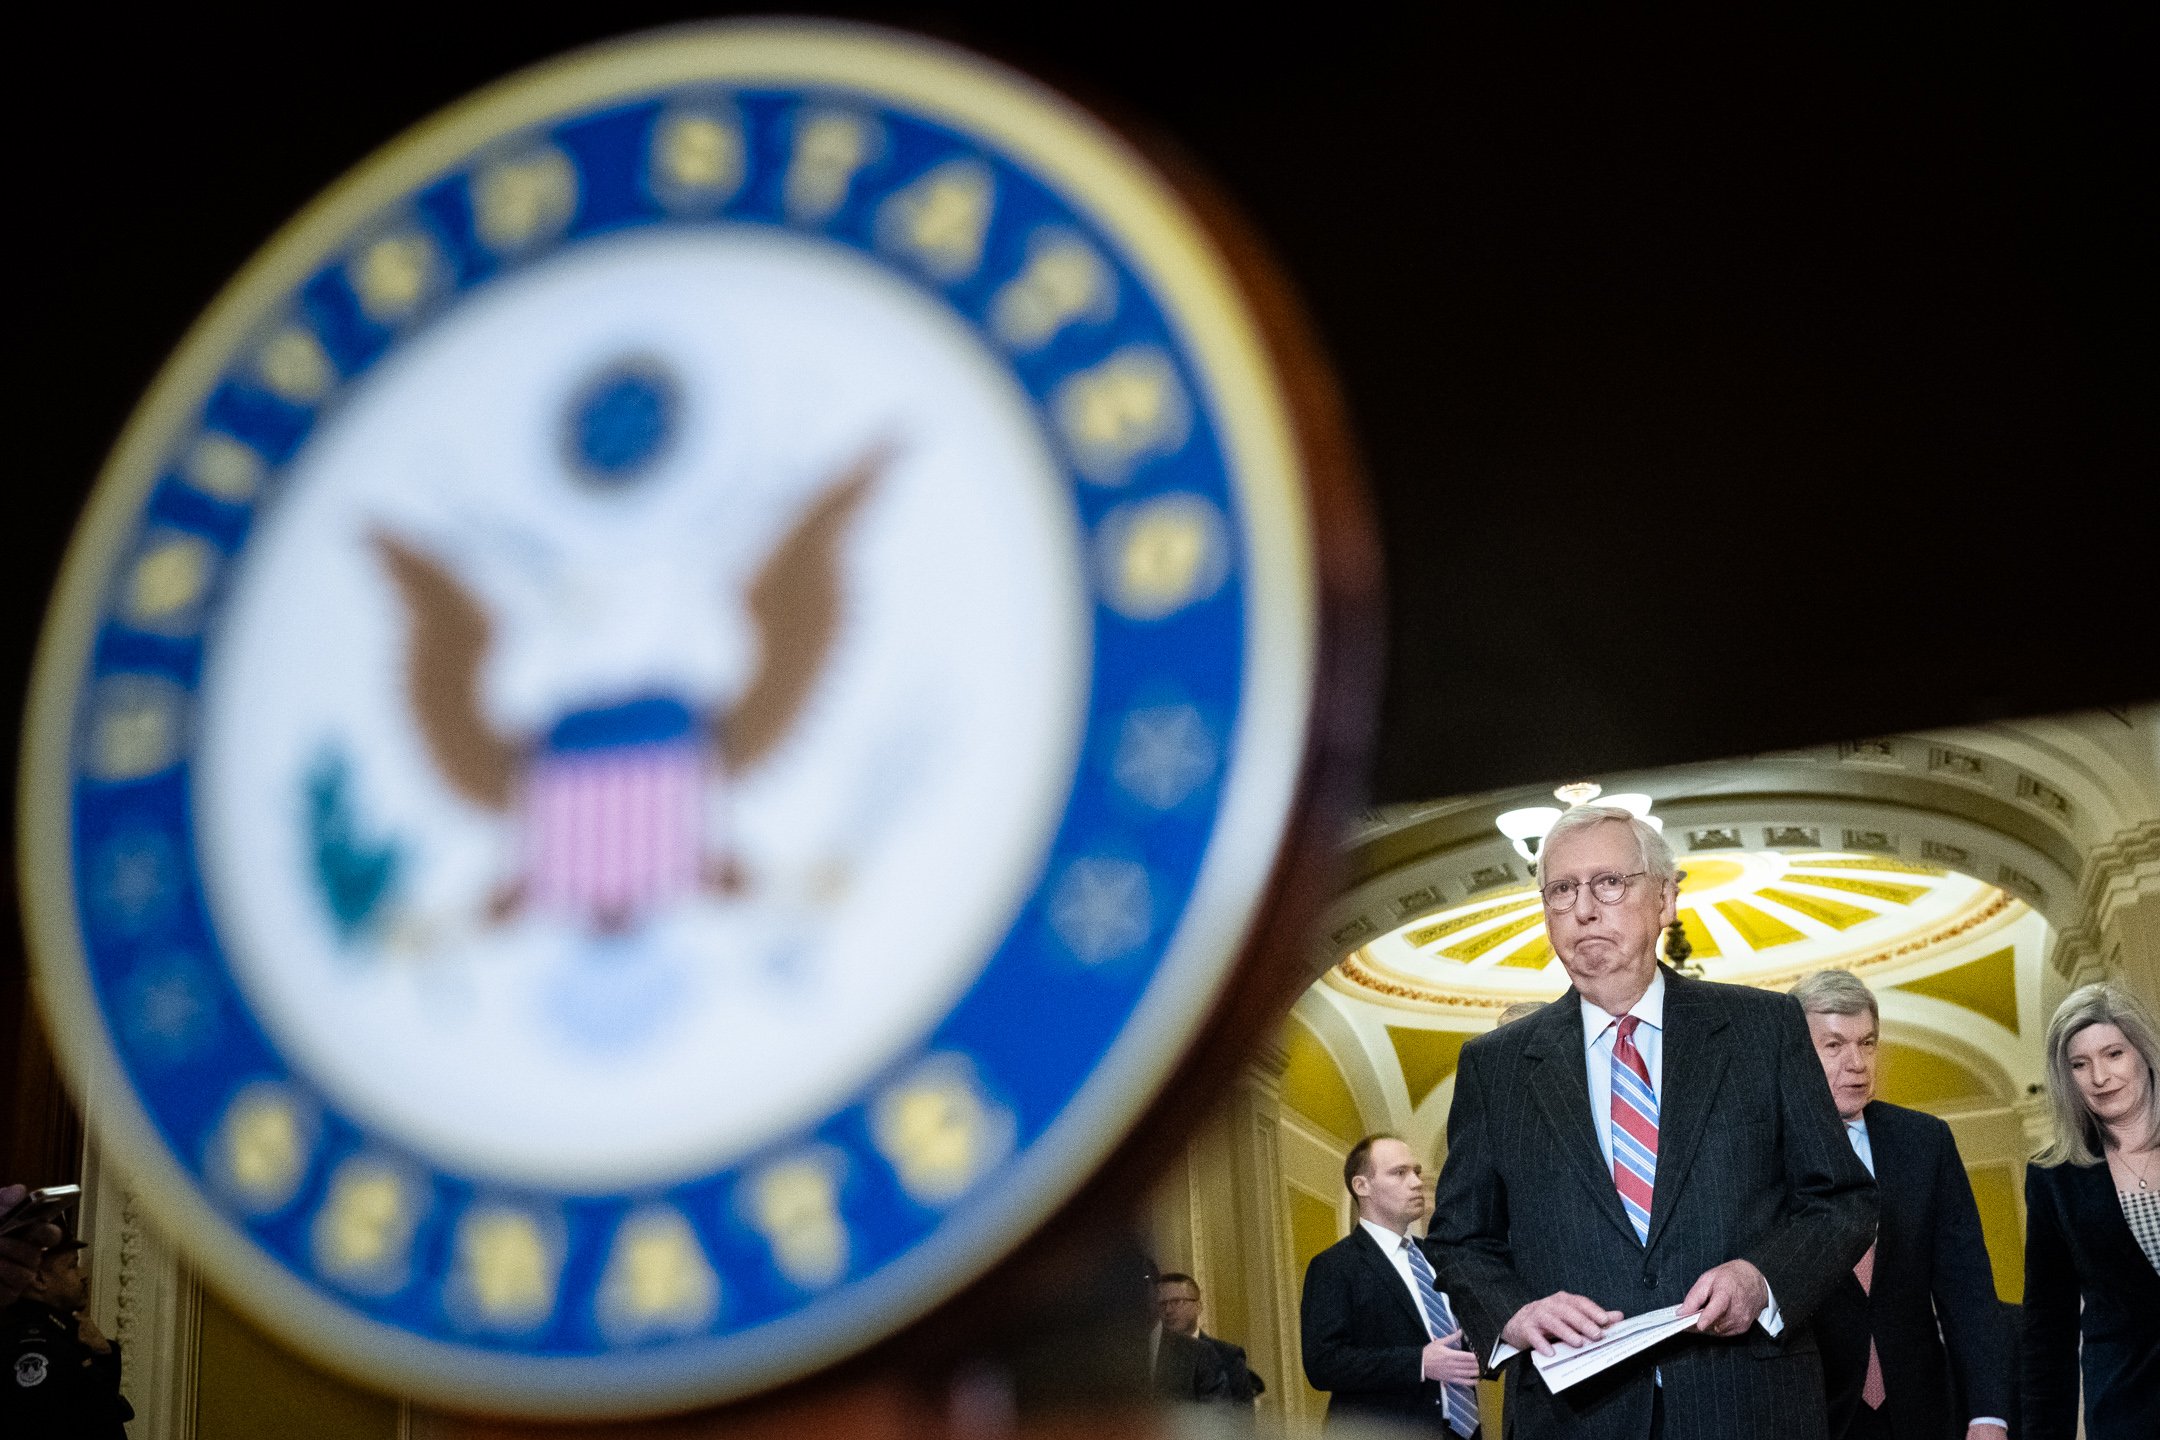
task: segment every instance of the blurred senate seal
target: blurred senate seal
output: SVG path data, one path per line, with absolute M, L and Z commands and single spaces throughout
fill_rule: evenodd
M 380 1384 L 442 1404 L 530 1414 L 627 1414 L 724 1398 L 800 1376 L 909 1323 L 1006 1254 L 1089 1176 L 1155 1097 L 1221 991 L 1290 823 L 1317 664 L 1315 564 L 1302 468 L 1281 382 L 1219 256 L 1168 185 L 1104 128 L 1050 93 L 973 57 L 879 31 L 751 23 L 659 33 L 546 65 L 465 102 L 367 161 L 278 236 L 198 324 L 144 401 L 101 478 L 47 622 L 29 725 L 23 850 L 41 1003 L 158 1214 L 212 1280 L 282 1336 Z

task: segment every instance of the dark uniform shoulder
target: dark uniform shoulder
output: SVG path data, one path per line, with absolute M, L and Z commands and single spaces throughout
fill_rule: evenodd
M 0 1312 L 0 1343 L 12 1348 L 24 1344 L 36 1345 L 57 1341 L 74 1342 L 73 1330 L 50 1308 L 25 1299 Z
M 20 1302 L 0 1317 L 0 1435 L 64 1435 L 124 1437 L 124 1423 L 133 1413 L 118 1391 L 120 1377 L 117 1350 L 95 1354 L 78 1339 L 72 1319 L 33 1302 Z

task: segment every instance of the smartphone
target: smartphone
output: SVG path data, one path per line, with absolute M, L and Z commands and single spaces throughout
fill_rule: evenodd
M 30 1192 L 22 1202 L 0 1219 L 0 1235 L 8 1235 L 30 1226 L 52 1221 L 80 1200 L 80 1185 L 69 1184 L 43 1188 Z

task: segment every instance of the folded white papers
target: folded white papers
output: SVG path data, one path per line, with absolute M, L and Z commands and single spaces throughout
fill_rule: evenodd
M 1556 1393 L 1696 1324 L 1697 1315 L 1681 1316 L 1677 1305 L 1630 1317 L 1606 1329 L 1601 1339 L 1577 1346 L 1556 1345 L 1553 1355 L 1531 1355 L 1549 1391 Z

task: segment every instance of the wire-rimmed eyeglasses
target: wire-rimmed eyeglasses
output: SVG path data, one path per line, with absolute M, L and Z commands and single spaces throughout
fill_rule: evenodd
M 1617 904 L 1625 897 L 1633 880 L 1642 877 L 1648 871 L 1640 871 L 1627 874 L 1601 873 L 1584 882 L 1571 879 L 1558 880 L 1541 888 L 1541 894 L 1547 910 L 1564 911 L 1572 908 L 1585 882 L 1596 900 L 1605 905 Z

